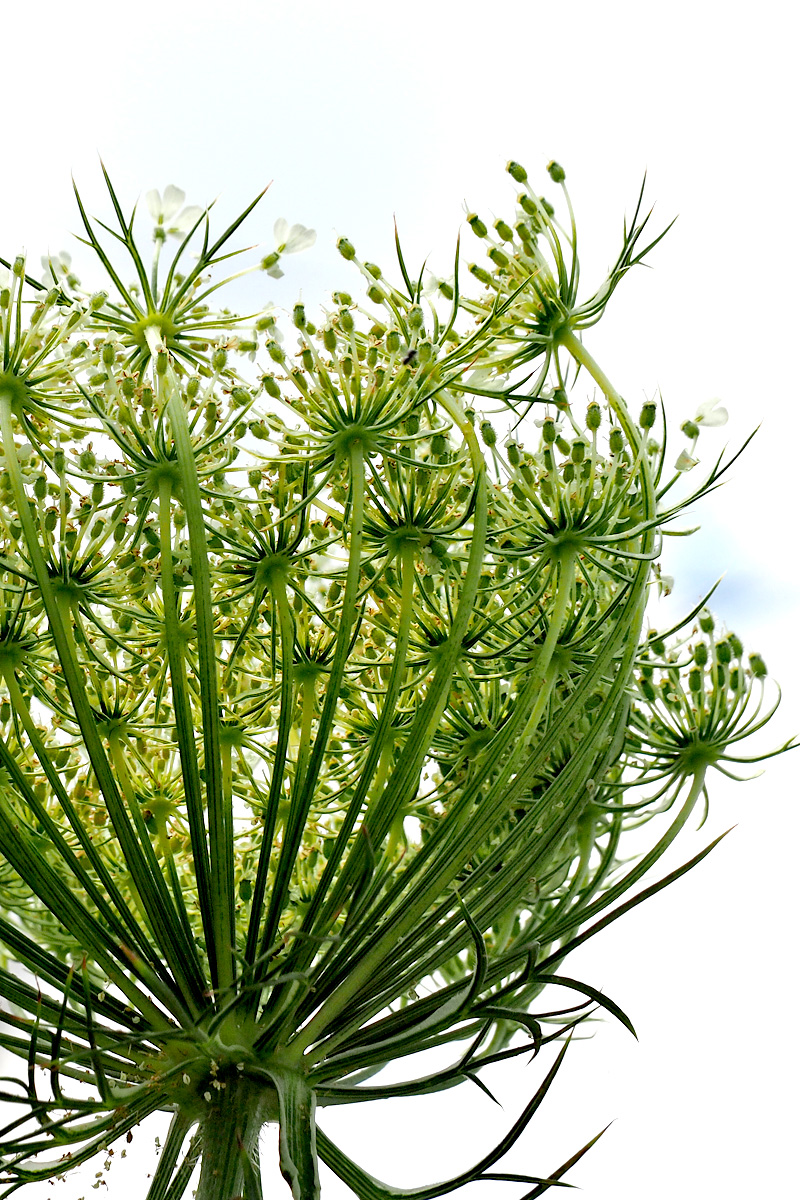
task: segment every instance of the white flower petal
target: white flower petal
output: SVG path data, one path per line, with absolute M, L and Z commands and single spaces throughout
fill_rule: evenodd
M 702 403 L 698 408 L 697 413 L 694 419 L 696 424 L 708 427 L 722 426 L 728 422 L 728 412 L 721 404 L 719 398 L 713 398 Z
M 691 455 L 685 449 L 681 451 L 675 464 L 675 469 L 680 472 L 686 472 L 690 470 L 698 464 L 699 460 Z
M 185 207 L 170 224 L 169 232 L 174 232 L 186 234 L 194 227 L 205 211 L 201 206 L 194 205 Z
M 278 279 L 284 276 L 284 272 L 276 265 L 275 265 L 267 269 L 266 274 L 274 279 Z
M 289 233 L 289 228 L 288 221 L 284 218 L 278 218 L 275 222 L 273 230 L 276 246 L 284 246 L 287 240 Z
M 296 224 L 291 227 L 285 246 L 285 253 L 296 253 L 309 248 L 315 244 L 316 238 L 316 232 L 300 224 Z
M 154 221 L 160 222 L 162 211 L 162 201 L 160 193 L 157 189 L 152 189 L 146 193 L 145 198 L 149 213 Z
M 185 192 L 171 183 L 165 190 L 162 201 L 163 222 L 168 222 L 183 206 L 185 199 Z

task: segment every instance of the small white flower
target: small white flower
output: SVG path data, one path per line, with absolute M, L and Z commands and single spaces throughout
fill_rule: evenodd
M 316 242 L 316 232 L 300 224 L 295 224 L 290 227 L 287 221 L 283 218 L 279 218 L 274 224 L 275 250 L 263 260 L 262 267 L 271 278 L 280 279 L 284 273 L 278 265 L 281 255 L 291 253 L 296 253 L 311 247 Z
M 728 419 L 728 412 L 721 404 L 719 398 L 712 398 L 700 404 L 697 411 L 694 421 L 698 425 L 710 427 L 721 426 L 727 423 Z
M 685 449 L 681 451 L 675 464 L 675 469 L 680 472 L 686 472 L 690 470 L 699 463 L 700 460 L 690 455 Z
M 301 224 L 295 224 L 290 227 L 284 218 L 279 218 L 275 223 L 273 230 L 276 244 L 276 248 L 279 253 L 284 254 L 300 252 L 313 246 L 316 240 L 316 232 L 312 229 L 307 228 Z
M 151 216 L 157 225 L 165 228 L 167 233 L 178 235 L 189 233 L 205 210 L 199 206 L 193 205 L 184 208 L 185 192 L 171 183 L 165 190 L 163 197 L 157 189 L 148 190 L 145 199 Z
M 41 264 L 44 271 L 42 282 L 48 287 L 52 287 L 54 283 L 59 284 L 65 283 L 72 288 L 79 286 L 79 281 L 71 269 L 71 255 L 64 250 L 55 255 L 41 256 Z

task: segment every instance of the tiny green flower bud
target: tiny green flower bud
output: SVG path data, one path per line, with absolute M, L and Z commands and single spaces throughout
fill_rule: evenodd
M 39 499 L 44 499 L 47 494 L 47 481 L 46 476 L 40 475 L 35 479 L 33 488 L 35 496 Z
M 248 427 L 253 436 L 261 440 L 267 440 L 269 437 L 269 431 L 262 421 L 251 421 L 248 425 Z
M 729 664 L 732 658 L 732 650 L 729 641 L 724 641 L 716 644 L 716 652 L 718 663 L 725 665 Z
M 469 213 L 466 218 L 474 233 L 480 238 L 484 238 L 488 232 L 487 227 L 477 214 L 473 213 Z
M 517 202 L 525 213 L 529 216 L 535 217 L 539 215 L 536 203 L 530 196 L 525 193 L 521 193 L 517 198 Z
M 378 304 L 382 303 L 384 299 L 384 295 L 380 288 L 375 285 L 371 285 L 367 290 L 367 295 L 372 302 Z
M 693 660 L 696 665 L 702 667 L 708 662 L 708 648 L 706 642 L 699 642 L 693 649 Z
M 492 283 L 491 275 L 485 269 L 473 263 L 469 265 L 469 270 L 472 275 L 482 283 L 488 286 Z
M 355 248 L 349 240 L 343 237 L 340 237 L 337 242 L 337 248 L 342 257 L 348 260 L 354 260 L 356 253 Z
M 518 466 L 520 462 L 520 448 L 518 444 L 511 441 L 506 447 L 506 452 L 509 463 L 513 466 Z
M 526 181 L 527 177 L 527 170 L 514 160 L 510 160 L 505 167 L 507 171 L 515 182 L 521 183 Z
M 79 463 L 82 470 L 91 470 L 96 464 L 96 456 L 90 448 L 81 453 L 79 459 Z
M 275 399 L 281 399 L 281 393 L 280 388 L 273 375 L 264 374 L 261 381 L 265 391 L 269 396 Z
M 560 434 L 556 440 L 556 444 L 562 455 L 568 455 L 571 449 L 570 444 Z
M 345 309 L 340 313 L 339 320 L 342 330 L 349 334 L 354 330 L 355 323 L 353 315 L 349 310 Z
M 647 401 L 642 407 L 639 420 L 640 427 L 644 429 L 651 429 L 655 423 L 656 415 L 656 404 L 652 401 Z
M 601 409 L 598 403 L 593 401 L 589 405 L 587 409 L 586 423 L 589 430 L 594 432 L 601 427 L 602 417 Z
M 445 281 L 440 281 L 438 285 L 438 290 L 446 299 L 451 300 L 454 298 L 455 293 L 453 287 Z
M 305 306 L 301 303 L 299 303 L 294 306 L 293 313 L 293 320 L 294 324 L 297 328 L 302 329 L 306 326 Z
M 565 179 L 565 173 L 560 164 L 553 160 L 548 164 L 546 168 L 551 179 L 556 183 L 562 183 Z
M 212 369 L 216 372 L 221 372 L 225 367 L 227 363 L 227 351 L 222 348 L 218 348 L 213 352 L 211 361 Z
M 313 371 L 314 367 L 314 357 L 310 348 L 306 348 L 302 351 L 301 358 L 304 369 L 309 372 Z
M 488 256 L 498 267 L 503 268 L 507 266 L 509 261 L 508 256 L 502 252 L 499 248 L 493 247 L 488 252 Z
M 547 200 L 544 196 L 539 196 L 539 202 L 544 210 L 548 217 L 553 217 L 555 214 L 555 209 Z
M 739 638 L 732 632 L 728 637 L 728 641 L 731 649 L 732 655 L 737 658 L 741 659 L 743 652 L 743 645 Z
M 701 614 L 699 620 L 699 624 L 701 631 L 707 634 L 712 633 L 714 629 L 714 617 L 708 612 Z
M 640 678 L 639 683 L 642 692 L 648 701 L 653 702 L 656 698 L 656 692 L 654 687 L 650 680 L 645 678 Z
M 693 440 L 697 439 L 699 436 L 700 430 L 698 425 L 694 421 L 688 420 L 681 425 L 681 431 L 689 438 Z
M 53 456 L 53 467 L 57 474 L 64 474 L 66 460 L 64 451 L 60 447 L 55 449 Z
M 480 429 L 482 440 L 487 447 L 492 447 L 496 444 L 497 438 L 496 433 L 488 419 L 481 422 Z
M 409 435 L 414 435 L 419 431 L 420 425 L 420 420 L 419 415 L 415 413 L 411 413 L 404 421 L 404 428 Z
M 551 415 L 544 418 L 542 426 L 542 435 L 543 439 L 548 445 L 552 445 L 556 441 L 557 433 L 554 420 Z
M 91 490 L 91 499 L 93 504 L 98 505 L 102 502 L 104 494 L 104 487 L 103 483 L 98 481 L 93 486 Z
M 401 340 L 399 332 L 393 329 L 388 332 L 386 339 L 386 343 L 387 351 L 392 354 L 396 354 L 400 348 Z
M 261 260 L 261 269 L 268 271 L 276 266 L 280 258 L 280 255 L 276 250 Z
M 703 672 L 697 668 L 692 668 L 689 673 L 688 678 L 689 686 L 692 693 L 697 694 L 702 693 L 703 681 Z
M 92 311 L 97 311 L 104 306 L 108 299 L 108 295 L 105 291 L 100 291 L 94 294 L 93 294 L 90 300 L 90 307 Z
M 158 351 L 156 359 L 156 373 L 160 376 L 165 375 L 168 367 L 168 358 L 167 351 L 161 347 Z
M 232 389 L 231 394 L 231 404 L 235 407 L 243 407 L 251 401 L 251 395 L 249 391 L 243 387 L 237 386 Z
M 439 458 L 443 457 L 447 453 L 448 447 L 447 437 L 443 434 L 436 434 L 431 440 L 431 448 L 434 455 Z
M 335 330 L 332 328 L 328 328 L 323 331 L 323 344 L 326 350 L 331 354 L 336 348 L 337 340 Z
M 579 439 L 578 439 L 573 442 L 570 451 L 571 458 L 574 463 L 580 463 L 584 460 L 586 448 L 586 443 Z
M 262 473 L 260 469 L 253 469 L 248 472 L 248 482 L 251 487 L 256 488 L 260 486 L 262 479 Z
M 102 348 L 102 360 L 105 366 L 111 366 L 115 360 L 115 347 L 113 343 L 106 342 Z
M 417 306 L 415 306 L 409 311 L 407 320 L 411 329 L 419 329 L 423 326 L 424 320 L 424 315 L 421 308 Z
M 505 221 L 501 219 L 497 219 L 494 224 L 494 227 L 501 239 L 505 241 L 513 241 L 514 236 L 514 232 Z
M 376 264 L 369 262 L 365 262 L 364 265 L 365 270 L 376 280 L 381 278 L 382 273 L 380 268 Z
M 751 671 L 754 677 L 758 679 L 763 679 L 767 674 L 767 668 L 761 656 L 756 653 L 749 655 L 749 663 Z
M 328 592 L 328 598 L 329 602 L 334 603 L 338 600 L 342 590 L 341 585 L 337 580 L 333 580 L 330 585 Z
M 609 445 L 610 449 L 613 454 L 618 454 L 623 450 L 624 444 L 624 440 L 622 432 L 618 427 L 611 430 L 609 437 Z

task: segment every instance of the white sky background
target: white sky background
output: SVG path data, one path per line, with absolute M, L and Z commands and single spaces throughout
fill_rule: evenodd
M 784 4 L 587 2 L 486 5 L 409 0 L 398 3 L 270 3 L 141 0 L 137 5 L 42 0 L 23 15 L 16 4 L 3 14 L 3 183 L 0 192 L 0 254 L 71 250 L 78 268 L 84 252 L 69 239 L 79 227 L 69 185 L 72 171 L 92 213 L 108 215 L 97 158 L 101 154 L 127 206 L 141 192 L 175 182 L 201 205 L 219 193 L 218 221 L 235 214 L 271 179 L 274 184 L 247 227 L 249 240 L 269 245 L 278 215 L 318 229 L 315 250 L 287 261 L 280 289 L 260 274 L 245 295 L 292 305 L 300 290 L 309 310 L 335 287 L 358 289 L 359 281 L 333 249 L 338 233 L 389 271 L 395 213 L 408 261 L 449 275 L 464 199 L 485 216 L 513 214 L 515 189 L 503 166 L 516 157 L 555 201 L 544 165 L 553 157 L 564 165 L 579 224 L 587 295 L 618 251 L 623 213 L 631 213 L 644 170 L 656 228 L 680 218 L 651 261 L 624 281 L 587 345 L 638 413 L 639 402 L 661 391 L 675 427 L 709 397 L 720 396 L 732 415 L 726 429 L 704 431 L 698 446 L 705 462 L 761 424 L 761 432 L 726 484 L 696 514 L 704 529 L 689 542 L 669 542 L 665 567 L 678 577 L 672 615 L 691 607 L 724 570 L 715 608 L 782 681 L 786 700 L 768 739 L 777 744 L 800 727 L 798 676 L 796 370 L 798 257 L 795 48 Z M 568 960 L 569 973 L 604 988 L 633 1017 L 640 1043 L 610 1022 L 596 1025 L 594 1040 L 571 1047 L 560 1079 L 511 1160 L 518 1169 L 547 1174 L 612 1119 L 608 1133 L 568 1177 L 588 1200 L 785 1198 L 792 1190 L 798 1059 L 796 1034 L 784 1018 L 796 993 L 797 755 L 769 766 L 764 778 L 747 786 L 718 781 L 707 827 L 684 836 L 669 865 L 684 861 L 730 824 L 738 827 L 700 868 Z M 518 1062 L 496 1078 L 504 1113 L 474 1090 L 371 1108 L 327 1110 L 320 1122 L 364 1166 L 395 1186 L 428 1183 L 477 1159 L 535 1091 L 544 1070 Z M 143 1198 L 147 1135 L 138 1133 L 125 1163 L 108 1176 L 112 1196 Z M 21 1193 L 30 1199 L 90 1197 L 91 1172 L 84 1181 Z M 522 1185 L 483 1184 L 474 1196 L 516 1200 Z M 324 1200 L 342 1200 L 351 1194 L 326 1175 Z M 276 1169 L 272 1194 L 284 1194 Z

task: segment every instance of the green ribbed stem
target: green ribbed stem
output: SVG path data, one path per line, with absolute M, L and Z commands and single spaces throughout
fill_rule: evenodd
M 212 1092 L 213 1097 L 202 1125 L 203 1144 L 201 1172 L 195 1200 L 243 1200 L 248 1160 L 253 1165 L 260 1133 L 268 1119 L 275 1119 L 275 1093 L 268 1085 L 244 1078 L 235 1081 L 229 1080 L 227 1088 Z M 257 1175 L 258 1170 L 256 1157 L 254 1169 Z

